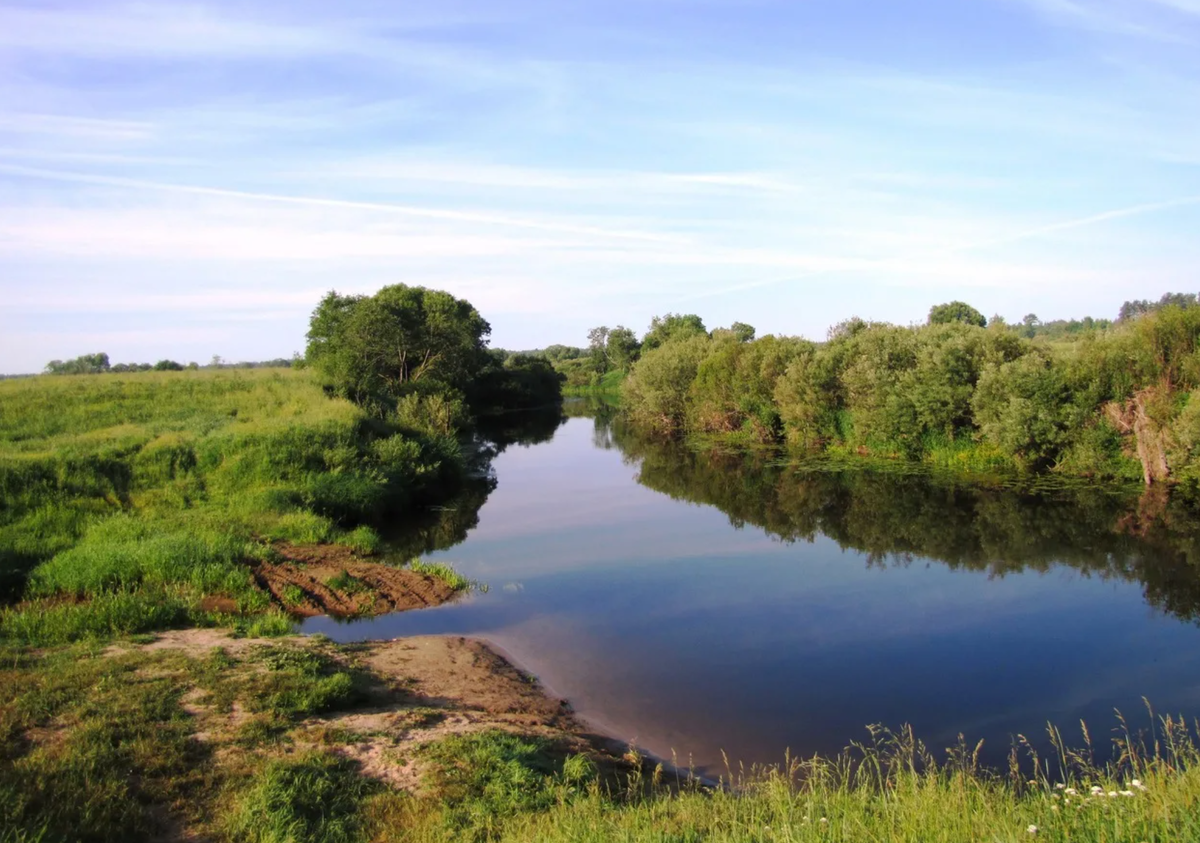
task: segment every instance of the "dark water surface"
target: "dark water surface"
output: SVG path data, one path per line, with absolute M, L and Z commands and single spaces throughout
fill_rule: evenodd
M 1175 507 L 1090 491 L 1033 496 L 865 472 L 806 474 L 759 457 L 709 455 L 635 440 L 600 418 L 555 419 L 540 432 L 540 444 L 511 444 L 493 459 L 494 482 L 484 484 L 412 534 L 414 548 L 446 547 L 427 554 L 490 587 L 454 605 L 350 623 L 314 618 L 303 628 L 342 641 L 436 633 L 485 637 L 500 646 L 593 724 L 656 754 L 711 769 L 724 750 L 734 762 L 780 762 L 786 753 L 834 752 L 866 735 L 865 724 L 912 725 L 933 749 L 949 746 L 958 734 L 986 739 L 991 761 L 1006 753 L 1013 734 L 1040 735 L 1049 719 L 1074 736 L 1083 717 L 1097 736 L 1107 736 L 1116 707 L 1147 726 L 1143 695 L 1160 711 L 1200 715 L 1200 546 L 1192 522 Z

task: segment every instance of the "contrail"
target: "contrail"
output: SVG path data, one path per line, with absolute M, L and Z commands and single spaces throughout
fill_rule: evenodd
M 0 173 L 57 181 L 167 192 L 241 199 L 274 203 L 374 211 L 416 217 L 503 226 L 561 233 L 652 242 L 681 243 L 679 238 L 642 232 L 576 225 L 473 212 L 435 209 L 396 204 L 253 192 L 230 189 L 150 181 L 120 177 L 0 164 Z

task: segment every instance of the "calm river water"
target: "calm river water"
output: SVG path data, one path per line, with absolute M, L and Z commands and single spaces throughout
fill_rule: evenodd
M 602 419 L 577 417 L 545 424 L 532 444 L 510 443 L 492 460 L 490 479 L 411 533 L 412 546 L 431 560 L 444 561 L 490 588 L 449 606 L 349 623 L 313 618 L 303 628 L 343 641 L 433 633 L 484 637 L 501 647 L 593 725 L 656 754 L 713 771 L 724 750 L 734 762 L 780 762 L 786 753 L 834 752 L 866 736 L 866 724 L 911 725 L 938 753 L 959 735 L 986 739 L 989 759 L 1000 760 L 1015 734 L 1041 735 L 1048 719 L 1076 738 L 1081 717 L 1103 738 L 1115 724 L 1114 707 L 1147 726 L 1143 696 L 1159 711 L 1200 715 L 1200 541 L 1176 511 L 1094 492 L 1032 496 L 866 472 L 805 474 L 758 457 L 709 455 L 635 440 Z

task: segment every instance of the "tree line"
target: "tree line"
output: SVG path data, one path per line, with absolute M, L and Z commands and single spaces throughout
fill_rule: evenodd
M 151 371 L 178 371 L 208 369 L 253 368 L 280 368 L 300 365 L 303 361 L 297 354 L 290 358 L 282 358 L 260 361 L 227 362 L 218 355 L 214 355 L 209 363 L 203 366 L 194 361 L 185 364 L 169 359 L 162 359 L 153 364 L 145 362 L 141 363 L 111 363 L 109 355 L 104 352 L 97 352 L 66 360 L 52 360 L 45 366 L 44 373 L 55 375 L 104 374 L 112 373 L 116 374 Z
M 974 471 L 1050 471 L 1120 480 L 1200 482 L 1200 311 L 1194 295 L 1170 294 L 1158 302 L 1127 302 L 1116 321 L 1057 340 L 1027 330 L 1037 317 L 1014 326 L 958 301 L 935 306 L 924 325 L 902 326 L 853 318 L 832 327 L 824 343 L 779 336 L 756 338 L 750 326 L 705 332 L 698 317 L 668 316 L 652 323 L 653 343 L 643 338 L 621 388 L 624 411 L 638 428 L 662 435 L 716 435 L 753 442 L 785 442 L 799 450 L 835 456 L 872 456 L 918 460 L 947 468 Z

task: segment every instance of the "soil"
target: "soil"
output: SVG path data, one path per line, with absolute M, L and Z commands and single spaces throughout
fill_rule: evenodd
M 628 767 L 621 745 L 592 732 L 574 717 L 567 702 L 548 696 L 533 677 L 524 674 L 482 642 L 465 638 L 427 636 L 354 644 L 341 657 L 370 672 L 378 684 L 366 704 L 352 710 L 309 719 L 302 724 L 290 752 L 321 745 L 359 762 L 363 773 L 410 792 L 419 792 L 424 767 L 420 747 L 453 735 L 499 729 L 547 740 L 557 754 L 586 753 L 606 772 Z M 220 646 L 234 659 L 261 645 L 321 646 L 312 638 L 262 639 L 236 639 L 217 629 L 190 629 L 164 633 L 141 650 L 176 649 L 197 658 Z M 215 744 L 220 752 L 232 751 L 231 734 L 245 718 L 242 712 L 219 713 L 208 710 L 203 694 L 188 693 L 183 700 L 185 710 L 196 719 L 196 739 Z
M 401 568 L 362 560 L 346 548 L 332 545 L 303 546 L 278 543 L 273 548 L 283 561 L 273 563 L 263 562 L 254 566 L 253 571 L 257 584 L 271 594 L 274 600 L 291 614 L 302 616 L 328 615 L 339 617 L 370 615 L 441 605 L 459 593 L 442 579 Z M 351 587 L 332 587 L 330 581 L 344 574 L 353 578 Z

